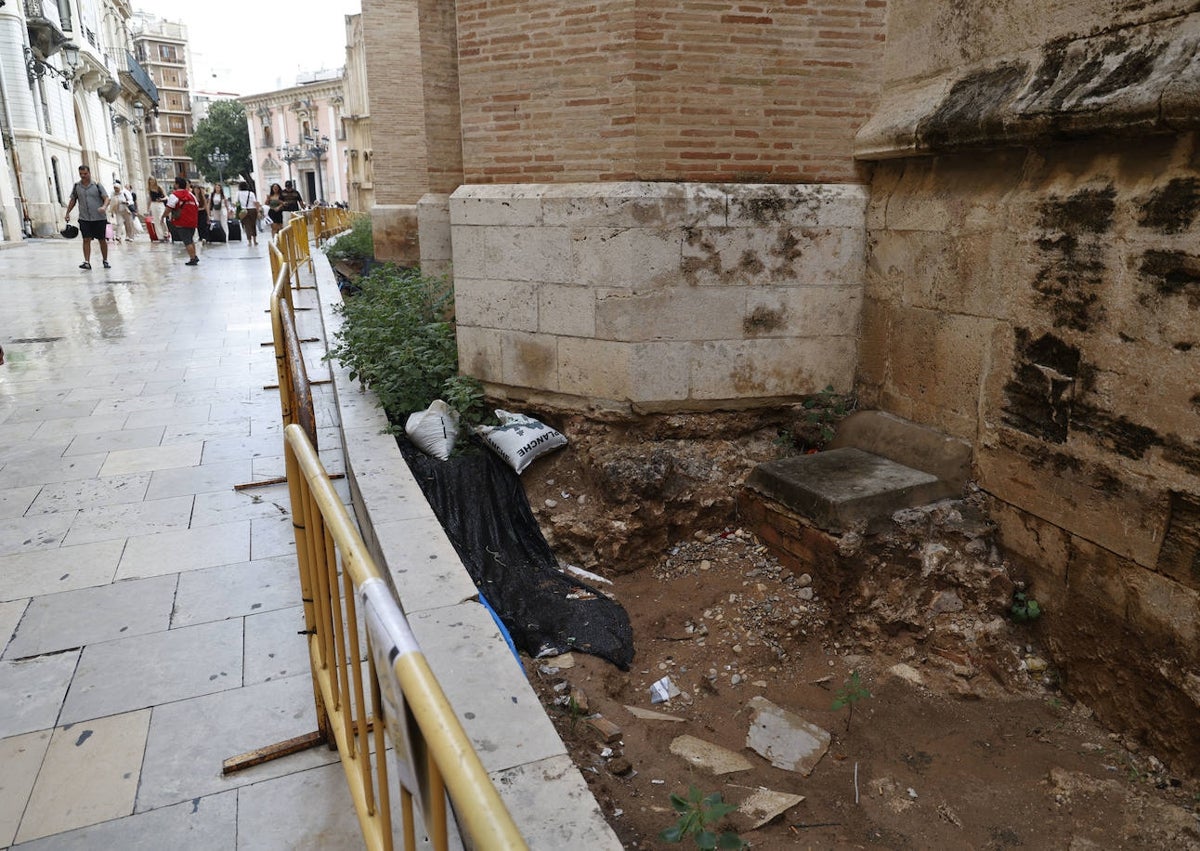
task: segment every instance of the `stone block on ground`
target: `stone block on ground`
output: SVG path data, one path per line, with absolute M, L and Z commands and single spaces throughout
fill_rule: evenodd
M 747 746 L 767 759 L 776 767 L 808 776 L 827 751 L 830 743 L 830 733 L 760 696 L 755 696 L 746 704 L 751 711 L 751 722 L 746 741 Z
M 682 758 L 692 765 L 718 775 L 748 770 L 753 767 L 750 762 L 739 754 L 723 747 L 688 735 L 682 735 L 671 741 L 670 752 Z
M 847 447 L 813 454 L 770 461 L 758 465 L 747 479 L 747 488 L 776 501 L 812 520 L 815 525 L 830 532 L 842 533 L 865 521 L 869 528 L 878 528 L 889 521 L 893 512 L 954 496 L 959 489 L 935 476 L 863 450 Z

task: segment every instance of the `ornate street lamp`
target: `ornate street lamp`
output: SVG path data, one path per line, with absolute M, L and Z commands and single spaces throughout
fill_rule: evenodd
M 216 147 L 213 152 L 208 158 L 211 165 L 218 169 L 219 178 L 217 183 L 223 183 L 223 170 L 228 164 L 230 160 L 230 155 L 221 151 L 219 147 Z
M 308 153 L 314 160 L 316 165 L 318 192 L 317 203 L 324 204 L 325 200 L 323 187 L 322 166 L 322 160 L 329 147 L 329 139 L 325 136 L 319 136 L 319 130 L 314 126 L 314 134 L 306 139 Z
M 37 79 L 41 79 L 48 73 L 61 78 L 63 88 L 69 91 L 72 87 L 76 71 L 80 65 L 79 54 L 79 48 L 71 42 L 67 42 L 62 47 L 63 64 L 67 67 L 63 71 L 50 65 L 43 59 L 37 57 L 29 46 L 23 48 L 25 57 L 27 76 L 31 85 Z
M 292 164 L 297 161 L 304 159 L 307 155 L 303 147 L 299 145 L 293 145 L 285 139 L 284 145 L 276 147 L 279 156 L 287 163 L 288 169 L 288 180 L 293 180 L 292 169 Z

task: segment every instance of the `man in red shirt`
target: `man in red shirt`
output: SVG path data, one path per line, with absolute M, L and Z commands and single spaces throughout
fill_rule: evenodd
M 190 259 L 184 265 L 195 266 L 199 263 L 194 243 L 195 232 L 198 222 L 198 204 L 196 198 L 187 188 L 187 179 L 178 175 L 175 179 L 175 190 L 166 198 L 166 206 L 172 211 L 171 222 L 175 236 L 184 243 Z

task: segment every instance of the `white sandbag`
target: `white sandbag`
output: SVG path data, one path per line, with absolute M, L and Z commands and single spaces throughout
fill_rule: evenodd
M 448 460 L 459 435 L 459 413 L 442 400 L 435 400 L 426 410 L 415 412 L 408 417 L 405 426 L 405 432 L 415 445 L 427 454 L 441 460 Z
M 555 429 L 531 417 L 497 409 L 495 414 L 502 424 L 498 426 L 476 426 L 474 431 L 519 474 L 538 457 L 567 445 L 567 438 Z

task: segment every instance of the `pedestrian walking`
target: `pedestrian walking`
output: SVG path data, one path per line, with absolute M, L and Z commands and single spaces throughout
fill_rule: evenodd
M 209 212 L 210 228 L 214 230 L 219 229 L 222 236 L 215 241 L 225 241 L 228 235 L 227 224 L 230 204 L 224 192 L 224 187 L 220 184 L 214 184 L 209 194 L 208 207 Z
M 303 199 L 301 193 L 296 189 L 293 180 L 288 180 L 280 194 L 280 199 L 282 203 L 283 219 L 284 225 L 288 222 L 303 209 Z
M 257 225 L 259 210 L 261 206 L 256 197 L 255 193 L 251 190 L 247 181 L 240 181 L 236 200 L 237 214 L 241 223 L 249 245 L 257 245 Z
M 117 180 L 113 185 L 113 190 L 108 203 L 108 212 L 112 216 L 114 227 L 114 236 L 117 241 L 122 241 L 121 231 L 124 231 L 124 239 L 132 241 L 136 233 L 134 225 L 132 212 L 133 200 L 131 193 Z
M 173 213 L 171 221 L 175 237 L 184 244 L 190 259 L 184 264 L 191 266 L 199 265 L 194 240 L 201 210 L 197 198 L 189 191 L 187 179 L 179 175 L 175 180 L 175 190 L 166 198 L 166 205 Z
M 66 221 L 69 225 L 72 211 L 79 203 L 79 227 L 82 238 L 83 261 L 78 268 L 90 270 L 91 243 L 93 239 L 99 239 L 103 268 L 110 268 L 106 235 L 108 220 L 107 208 L 108 194 L 102 185 L 92 181 L 90 167 L 82 164 L 78 170 L 80 180 L 73 187 L 65 215 Z
M 151 177 L 147 183 L 147 193 L 149 201 L 149 208 L 147 220 L 148 230 L 150 232 L 152 241 L 157 238 L 156 229 L 152 229 L 155 224 L 161 224 L 163 228 L 162 240 L 166 241 L 170 238 L 168 229 L 166 228 L 165 209 L 166 194 L 155 178 Z
M 277 235 L 282 228 L 283 220 L 283 202 L 281 197 L 282 189 L 278 183 L 271 184 L 267 201 L 268 209 L 268 215 L 271 225 L 271 230 L 272 236 Z
M 196 183 L 192 183 L 188 188 L 195 199 L 198 206 L 196 229 L 196 238 L 203 243 L 208 241 L 209 222 L 207 196 L 202 187 Z

